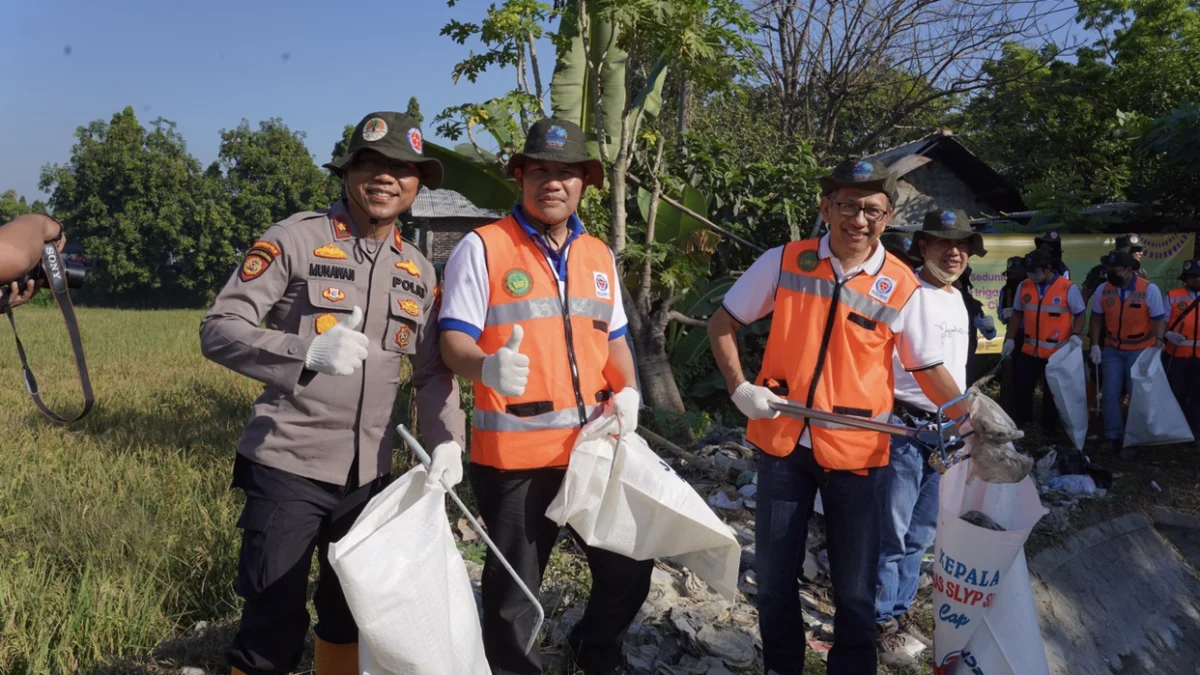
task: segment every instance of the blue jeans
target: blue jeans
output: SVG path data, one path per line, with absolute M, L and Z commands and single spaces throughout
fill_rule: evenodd
M 918 591 L 921 562 L 925 552 L 934 541 L 937 527 L 939 474 L 928 463 L 926 453 L 917 445 L 902 437 L 894 436 L 891 441 L 890 465 L 882 469 L 881 535 L 875 615 L 877 623 L 881 624 L 907 613 Z M 893 416 L 892 423 L 904 424 L 899 417 Z
M 845 471 L 827 471 L 816 463 L 811 448 L 798 447 L 787 458 L 758 453 L 758 501 L 756 511 L 756 569 L 759 587 L 757 596 L 764 657 L 764 672 L 774 671 L 779 675 L 803 675 L 806 643 L 798 580 L 806 551 L 808 526 L 818 488 L 822 497 L 835 609 L 834 626 L 835 640 L 828 659 L 828 675 L 859 675 L 876 672 L 877 664 L 874 607 L 877 562 L 879 554 L 879 469 L 870 469 L 865 476 Z
M 1121 410 L 1121 396 L 1131 391 L 1131 372 L 1133 365 L 1144 350 L 1121 350 L 1105 345 L 1102 354 L 1102 405 L 1105 439 L 1120 441 L 1124 435 L 1124 423 Z

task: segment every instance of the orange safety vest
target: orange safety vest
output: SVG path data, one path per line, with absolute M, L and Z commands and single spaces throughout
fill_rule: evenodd
M 1068 293 L 1072 286 L 1069 280 L 1060 275 L 1048 286 L 1044 295 L 1039 295 L 1037 285 L 1030 279 L 1023 280 L 1018 290 L 1024 309 L 1025 338 L 1022 347 L 1022 353 L 1041 359 L 1047 359 L 1068 340 L 1072 333 L 1072 318 L 1068 301 Z
M 891 364 L 896 343 L 891 327 L 919 284 L 912 271 L 889 253 L 877 275 L 862 273 L 838 283 L 829 259 L 819 259 L 819 240 L 793 241 L 784 247 L 771 329 L 757 382 L 784 398 L 810 408 L 887 422 L 893 409 L 894 376 Z M 889 464 L 889 438 L 886 434 L 846 427 L 832 422 L 808 421 L 815 459 L 824 469 L 857 471 Z M 751 420 L 747 427 L 747 440 L 770 455 L 785 456 L 793 452 L 807 422 L 782 415 L 774 419 Z
M 525 392 L 520 397 L 507 398 L 480 382 L 474 382 L 474 411 L 470 460 L 475 463 L 509 470 L 566 466 L 580 428 L 600 413 L 600 404 L 611 396 L 611 388 L 604 375 L 609 353 L 609 324 L 619 292 L 616 279 L 611 279 L 614 261 L 610 249 L 600 240 L 584 233 L 571 243 L 567 259 L 566 304 L 562 303 L 557 279 L 540 247 L 512 216 L 476 229 L 485 246 L 489 286 L 489 302 L 485 325 L 477 342 L 484 352 L 492 355 L 508 341 L 514 325 L 521 324 L 525 334 L 518 351 L 530 357 L 530 371 Z
M 1101 299 L 1103 306 L 1106 331 L 1105 345 L 1128 351 L 1145 349 L 1153 346 L 1155 340 L 1151 332 L 1151 322 L 1149 308 L 1147 302 L 1147 293 L 1150 282 L 1142 277 L 1135 277 L 1134 290 L 1129 293 L 1123 301 L 1120 296 L 1120 290 L 1107 281 L 1103 286 Z
M 1169 329 L 1184 336 L 1184 342 L 1177 346 L 1167 341 L 1166 353 L 1177 358 L 1193 358 L 1200 357 L 1200 350 L 1197 345 L 1200 340 L 1200 306 L 1192 307 L 1193 301 L 1187 288 L 1181 287 L 1168 292 L 1167 298 L 1170 308 L 1169 320 L 1167 325 Z M 1187 311 L 1186 317 L 1179 318 Z

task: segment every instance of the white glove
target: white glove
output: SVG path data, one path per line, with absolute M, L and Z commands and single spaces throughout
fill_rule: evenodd
M 1101 349 L 1099 345 L 1092 345 L 1090 352 L 1090 359 L 1093 364 L 1098 365 L 1102 364 L 1102 353 Z
M 356 330 L 362 323 L 363 313 L 360 307 L 355 306 L 350 316 L 313 340 L 306 355 L 305 367 L 321 373 L 340 376 L 350 375 L 357 371 L 367 357 L 369 340 L 364 334 Z
M 613 396 L 613 411 L 618 419 L 622 433 L 632 433 L 638 428 L 638 416 L 641 400 L 639 391 L 631 387 L 625 387 Z
M 481 375 L 483 383 L 503 396 L 510 397 L 521 396 L 524 392 L 527 384 L 529 371 L 529 357 L 519 353 L 518 349 L 523 337 L 523 327 L 517 323 L 513 328 L 509 341 L 495 353 L 486 357 L 483 362 Z
M 1082 347 L 1082 338 L 1078 335 L 1072 335 L 1069 339 L 1068 343 L 1077 347 Z
M 1184 342 L 1186 338 L 1181 334 L 1173 331 L 1169 331 L 1164 334 L 1164 339 L 1174 345 L 1178 346 Z
M 432 459 L 425 485 L 430 488 L 441 485 L 447 489 L 451 489 L 462 481 L 464 473 L 462 459 L 463 449 L 457 442 L 447 441 L 436 446 L 432 454 Z
M 1002 356 L 1007 357 L 1013 352 L 1015 348 L 1015 344 L 1014 340 L 1010 339 L 1006 339 L 1003 345 L 1002 350 Z
M 763 419 L 773 419 L 779 416 L 779 412 L 770 408 L 768 404 L 772 402 L 783 402 L 784 400 L 766 388 L 752 384 L 748 381 L 744 381 L 734 391 L 731 398 L 738 409 L 750 420 Z
M 994 320 L 991 316 L 981 315 L 975 318 L 975 326 L 986 339 L 990 340 L 996 337 L 997 333 Z
M 1003 308 L 999 313 L 1000 318 L 1004 321 L 1008 321 L 1012 317 L 1014 309 L 1010 308 Z

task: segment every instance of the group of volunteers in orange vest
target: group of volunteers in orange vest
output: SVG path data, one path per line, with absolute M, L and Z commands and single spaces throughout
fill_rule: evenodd
M 1100 269 L 1103 278 L 1093 291 L 1085 309 L 1080 289 L 1054 267 L 1061 258 L 1061 247 L 1041 246 L 1009 267 L 1022 270 L 1025 276 L 1011 296 L 1010 305 L 1001 309 L 1008 328 L 1003 349 L 1004 357 L 1013 356 L 1014 395 L 1005 397 L 1013 419 L 1020 427 L 1030 422 L 1034 389 L 1040 382 L 1043 386 L 1041 427 L 1052 432 L 1058 415 L 1043 376 L 1049 359 L 1061 347 L 1071 341 L 1081 346 L 1087 311 L 1091 313 L 1089 358 L 1099 371 L 1105 453 L 1121 445 L 1124 433 L 1121 399 L 1130 392 L 1131 367 L 1147 348 L 1160 348 L 1170 384 L 1195 437 L 1200 429 L 1200 353 L 1196 349 L 1200 320 L 1200 260 L 1186 260 L 1178 279 L 1184 283 L 1165 294 L 1147 278 L 1139 262 L 1145 251 L 1136 234 L 1118 238 L 1119 247 L 1102 257 Z M 1118 456 L 1129 462 L 1137 457 L 1136 447 L 1123 447 Z M 1046 235 L 1058 239 L 1056 232 Z

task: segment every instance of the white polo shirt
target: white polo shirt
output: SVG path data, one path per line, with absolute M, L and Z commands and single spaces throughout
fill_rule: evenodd
M 439 329 L 463 331 L 478 340 L 485 325 L 490 299 L 490 286 L 485 248 L 482 238 L 472 231 L 455 246 L 445 266 L 442 293 L 442 303 L 439 315 Z M 560 297 L 565 300 L 566 263 L 572 242 L 584 233 L 583 225 L 576 215 L 572 214 L 568 223 L 569 235 L 561 256 L 549 247 L 541 233 L 530 227 L 518 207 L 514 207 L 513 214 L 522 228 L 539 247 L 553 272 L 558 283 Z M 617 292 L 609 325 L 609 341 L 623 337 L 627 331 L 627 321 L 621 294 Z M 613 284 L 620 284 L 614 257 L 612 274 Z
M 940 344 L 943 357 L 943 364 L 961 391 L 966 391 L 967 361 L 970 352 L 969 335 L 972 326 L 962 294 L 957 288 L 952 287 L 947 291 L 929 283 L 918 275 L 921 286 L 916 293 L 921 293 L 925 309 L 924 316 L 930 322 L 922 333 L 927 341 Z M 914 376 L 903 367 L 897 352 L 893 357 L 894 387 L 896 399 L 928 412 L 936 412 L 938 406 L 934 405 L 920 387 Z
M 943 364 L 943 351 L 941 338 L 932 334 L 936 316 L 928 310 L 920 292 L 914 292 L 902 308 L 891 329 L 896 335 L 896 354 L 905 370 L 911 372 L 932 368 Z M 736 320 L 744 325 L 758 320 L 773 312 L 784 247 L 780 246 L 767 251 L 736 281 L 724 298 L 722 306 Z M 819 239 L 818 253 L 819 259 L 829 259 L 834 272 L 843 282 L 861 273 L 875 276 L 882 270 L 887 254 L 883 246 L 877 243 L 873 252 L 861 266 L 843 271 L 840 261 L 832 255 L 829 243 L 830 234 L 826 234 Z M 797 349 L 820 347 L 820 336 L 814 336 L 811 341 L 795 345 Z M 800 440 L 801 445 L 811 448 L 811 439 L 807 427 Z

